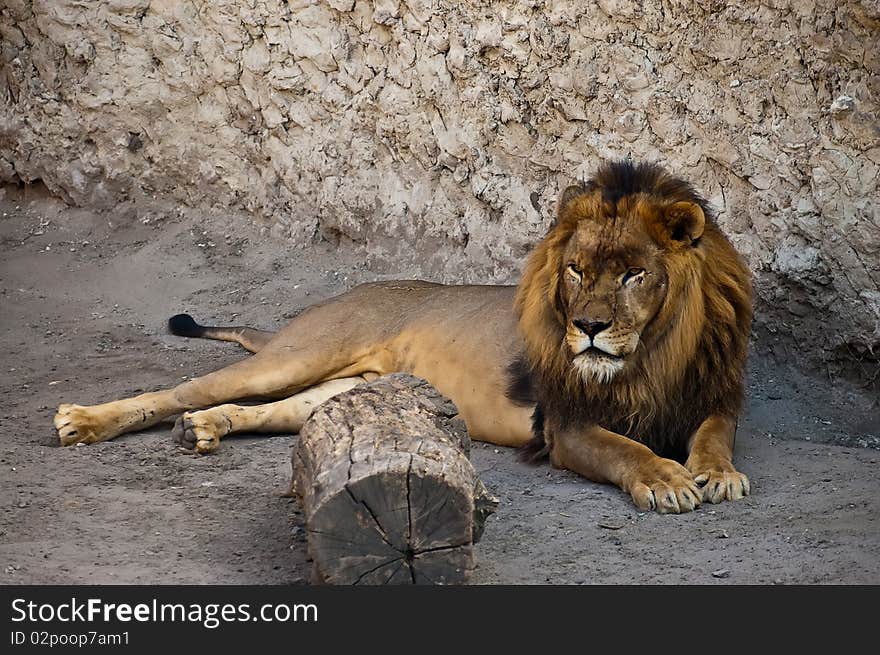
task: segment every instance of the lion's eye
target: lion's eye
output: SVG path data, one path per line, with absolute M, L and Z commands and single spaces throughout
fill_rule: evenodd
M 630 268 L 624 275 L 622 279 L 622 284 L 626 285 L 634 282 L 641 281 L 645 273 L 645 270 L 640 268 Z
M 566 269 L 569 274 L 574 278 L 579 281 L 582 279 L 582 272 L 577 266 L 573 264 L 569 264 Z

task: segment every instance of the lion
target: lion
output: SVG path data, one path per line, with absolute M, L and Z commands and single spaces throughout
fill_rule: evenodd
M 367 380 L 397 371 L 421 376 L 454 402 L 473 439 L 519 448 L 530 462 L 547 456 L 553 466 L 570 470 L 592 481 L 614 484 L 630 495 L 637 508 L 665 513 L 689 512 L 704 503 L 738 499 L 750 493 L 750 482 L 732 463 L 737 420 L 743 399 L 743 378 L 752 314 L 750 271 L 717 225 L 706 201 L 689 184 L 654 164 L 621 161 L 603 164 L 589 181 L 565 189 L 558 203 L 556 221 L 530 255 L 518 286 L 456 286 L 409 280 L 362 284 L 347 293 L 309 307 L 276 333 L 245 327 L 204 327 L 183 313 L 168 320 L 172 334 L 237 342 L 254 355 L 233 365 L 164 390 L 94 406 L 61 404 L 54 420 L 61 444 L 94 443 L 147 427 L 180 413 L 171 433 L 178 445 L 202 454 L 217 450 L 221 437 L 238 432 L 297 433 L 316 405 Z M 236 405 L 230 400 L 281 399 L 261 405 Z

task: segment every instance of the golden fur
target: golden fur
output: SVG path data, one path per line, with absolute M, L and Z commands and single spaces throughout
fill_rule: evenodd
M 629 493 L 638 506 L 671 513 L 691 510 L 705 500 L 738 499 L 749 492 L 749 482 L 731 463 L 736 417 L 742 397 L 742 375 L 750 322 L 749 272 L 714 223 L 705 203 L 686 184 L 655 167 L 621 163 L 604 166 L 588 184 L 568 189 L 560 202 L 558 221 L 529 258 L 520 286 L 448 286 L 416 281 L 370 283 L 305 310 L 275 334 L 247 328 L 205 328 L 184 315 L 173 318 L 168 326 L 174 334 L 236 341 L 255 354 L 243 361 L 168 389 L 93 406 L 61 405 L 54 421 L 62 444 L 93 443 L 144 428 L 181 412 L 173 433 L 178 444 L 205 454 L 216 449 L 222 436 L 239 431 L 297 431 L 316 404 L 373 376 L 400 371 L 423 377 L 455 402 L 473 438 L 507 446 L 525 446 L 537 428 L 531 450 L 549 453 L 552 462 L 594 480 L 614 483 Z M 245 406 L 222 404 L 239 398 L 284 398 L 268 405 Z M 676 456 L 683 465 L 659 455 Z
M 689 185 L 668 176 L 658 168 L 644 165 L 640 167 L 605 167 L 593 181 L 591 187 L 568 191 L 569 199 L 560 207 L 558 222 L 530 257 L 517 291 L 515 306 L 526 348 L 526 359 L 546 424 L 570 421 L 596 422 L 650 445 L 653 450 L 682 458 L 686 454 L 687 440 L 709 415 L 719 413 L 736 417 L 743 399 L 742 381 L 751 321 L 751 292 L 749 272 L 745 264 L 708 215 L 708 207 Z M 570 358 L 559 344 L 563 341 L 568 321 L 556 299 L 565 268 L 563 244 L 569 243 L 581 221 L 624 221 L 641 223 L 645 229 L 640 233 L 627 226 L 627 234 L 637 234 L 640 239 L 624 248 L 657 247 L 668 284 L 662 304 L 641 335 L 640 346 L 628 364 L 629 372 L 608 384 L 589 382 L 572 369 Z M 673 205 L 686 212 L 688 203 L 693 203 L 705 214 L 704 230 L 695 243 L 675 238 L 662 209 Z M 606 190 L 626 185 L 619 177 L 634 177 L 637 193 L 609 199 Z M 610 253 L 615 243 L 597 243 L 599 249 Z M 605 266 L 604 260 L 592 260 L 587 264 L 594 269 Z M 616 235 L 608 229 L 602 234 L 606 241 Z

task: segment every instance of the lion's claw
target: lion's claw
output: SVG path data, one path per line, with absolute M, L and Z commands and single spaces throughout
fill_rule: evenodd
M 674 461 L 658 458 L 660 462 L 653 462 L 640 473 L 640 479 L 630 486 L 629 491 L 636 505 L 642 510 L 655 510 L 660 513 L 683 513 L 692 511 L 701 504 L 702 495 L 701 491 L 687 470 Z
M 735 470 L 724 471 L 718 470 L 710 470 L 700 473 L 695 477 L 695 481 L 701 488 L 701 496 L 703 500 L 715 504 L 725 500 L 738 500 L 750 494 L 750 483 L 747 476 Z

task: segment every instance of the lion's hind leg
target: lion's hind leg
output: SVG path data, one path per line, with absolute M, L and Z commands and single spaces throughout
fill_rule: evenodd
M 148 428 L 171 416 L 187 411 L 245 398 L 276 397 L 282 394 L 292 394 L 321 382 L 334 374 L 325 351 L 320 349 L 308 353 L 270 352 L 266 349 L 250 357 L 219 370 L 183 383 L 173 388 L 97 405 L 85 406 L 66 404 L 60 406 L 54 420 L 61 445 L 92 444 L 111 439 L 121 434 Z
M 352 388 L 365 381 L 364 377 L 351 377 L 331 380 L 317 385 L 283 400 L 271 403 L 251 406 L 226 404 L 199 411 L 184 413 L 176 422 L 172 432 L 173 440 L 183 448 L 205 454 L 216 450 L 222 437 L 237 432 L 297 433 L 316 407 L 330 398 Z
M 163 392 L 155 392 L 128 399 L 97 405 L 87 406 L 72 404 L 60 404 L 53 421 L 61 445 L 92 444 L 108 440 L 125 432 L 147 428 L 160 422 L 171 412 L 161 412 Z

